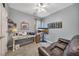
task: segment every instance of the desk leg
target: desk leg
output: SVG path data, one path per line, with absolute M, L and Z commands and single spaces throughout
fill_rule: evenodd
M 34 37 L 33 40 L 34 43 L 36 43 L 36 37 Z
M 13 53 L 15 50 L 15 40 L 13 38 Z

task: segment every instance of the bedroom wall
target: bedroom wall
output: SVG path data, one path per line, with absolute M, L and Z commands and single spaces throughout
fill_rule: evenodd
M 28 24 L 29 22 L 29 29 L 32 31 L 36 30 L 35 29 L 35 21 L 33 16 L 29 15 L 19 11 L 9 8 L 8 11 L 9 9 L 9 18 L 14 21 L 17 25 L 17 29 L 20 30 L 20 25 L 21 27 L 20 23 L 23 21 L 27 22 Z
M 44 18 L 43 22 L 48 24 L 49 23 L 55 22 L 62 21 L 62 23 L 63 27 L 60 29 L 49 29 L 49 34 L 47 36 L 47 40 L 52 42 L 57 41 L 57 39 L 61 37 L 61 38 L 65 38 L 70 40 L 74 35 L 79 34 L 79 25 L 78 27 L 79 23 L 79 4 L 73 4 L 73 5 L 68 7 L 64 9 L 54 13 L 55 14 L 52 14 L 49 16 L 45 18 Z M 53 9 L 52 7 L 51 9 Z

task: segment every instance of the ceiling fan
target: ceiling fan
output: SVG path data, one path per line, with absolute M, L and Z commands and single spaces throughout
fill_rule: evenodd
M 45 6 L 46 7 L 49 5 L 46 3 L 39 3 L 35 4 L 35 7 L 34 8 L 37 13 L 44 12 L 46 12 Z

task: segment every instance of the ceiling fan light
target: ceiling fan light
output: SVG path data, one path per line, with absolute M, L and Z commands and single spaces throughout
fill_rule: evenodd
M 34 8 L 37 13 L 44 12 L 46 12 L 45 7 L 49 6 L 48 5 L 43 3 L 38 3 L 40 4 L 35 4 L 35 7 Z

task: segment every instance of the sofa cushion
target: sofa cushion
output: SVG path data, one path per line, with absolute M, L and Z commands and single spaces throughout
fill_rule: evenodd
M 61 49 L 64 50 L 66 48 L 67 44 L 63 43 L 57 43 L 56 46 Z
M 53 43 L 48 47 L 46 48 L 50 50 L 50 54 L 53 55 L 57 55 L 58 56 L 59 55 L 60 56 L 61 54 L 62 56 L 65 49 L 68 44 L 69 40 L 68 41 L 65 39 L 59 38 L 59 40 L 58 41 Z
M 57 47 L 56 47 L 52 50 L 51 51 L 51 55 L 56 56 L 62 56 L 64 51 L 61 49 Z

